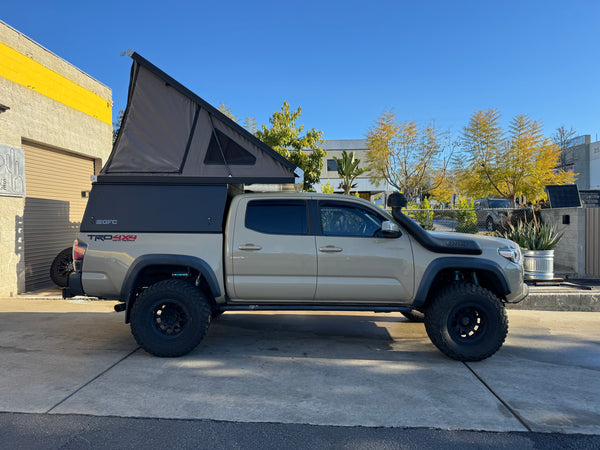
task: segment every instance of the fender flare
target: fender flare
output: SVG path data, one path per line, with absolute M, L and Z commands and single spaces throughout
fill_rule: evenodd
M 430 263 L 422 277 L 412 306 L 419 307 L 425 304 L 431 287 L 435 279 L 440 272 L 447 269 L 467 270 L 484 271 L 490 273 L 495 279 L 500 292 L 506 296 L 511 293 L 509 285 L 500 266 L 496 262 L 484 259 L 477 258 L 455 257 L 442 257 L 434 260 Z
M 168 265 L 185 266 L 190 267 L 198 271 L 206 280 L 213 298 L 221 297 L 221 292 L 217 278 L 212 268 L 207 262 L 200 258 L 188 255 L 166 254 L 147 254 L 136 258 L 130 266 L 125 276 L 120 295 L 120 299 L 127 304 L 126 324 L 129 320 L 129 315 L 132 302 L 131 302 L 135 284 L 140 273 L 146 268 L 150 266 L 161 265 Z

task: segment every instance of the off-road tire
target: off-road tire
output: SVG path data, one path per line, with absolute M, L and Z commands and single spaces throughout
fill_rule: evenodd
M 152 285 L 140 294 L 133 305 L 131 313 L 131 331 L 138 344 L 150 354 L 161 357 L 175 357 L 185 355 L 194 349 L 201 341 L 206 333 L 211 321 L 211 310 L 209 301 L 203 293 L 193 284 L 183 280 L 165 280 Z
M 495 231 L 496 227 L 494 223 L 494 220 L 490 217 L 488 217 L 486 221 L 486 230 L 489 232 Z
M 491 292 L 479 286 L 469 283 L 456 283 L 447 287 L 434 298 L 429 305 L 425 317 L 425 327 L 428 335 L 433 344 L 443 353 L 453 359 L 461 361 L 480 361 L 494 354 L 502 345 L 508 333 L 508 320 L 504 306 L 500 300 Z
M 69 247 L 61 251 L 54 259 L 51 265 L 50 272 L 50 278 L 57 286 L 62 287 L 68 286 L 68 281 L 69 275 L 73 270 L 73 263 L 72 248 Z
M 401 312 L 402 315 L 411 322 L 420 323 L 424 322 L 424 320 L 425 316 L 423 312 L 416 310 L 412 310 L 409 312 Z

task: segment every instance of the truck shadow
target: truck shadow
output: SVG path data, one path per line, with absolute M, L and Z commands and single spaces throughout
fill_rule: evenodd
M 415 353 L 430 353 L 435 359 L 444 358 L 430 342 L 423 325 L 419 323 L 412 323 L 398 314 L 393 316 L 378 314 L 312 313 L 283 314 L 282 313 L 226 313 L 212 323 L 206 338 L 193 353 L 198 356 L 203 352 L 229 351 L 242 346 L 244 354 L 258 355 L 262 354 L 295 357 L 309 357 L 334 359 L 357 358 L 395 360 L 415 357 Z

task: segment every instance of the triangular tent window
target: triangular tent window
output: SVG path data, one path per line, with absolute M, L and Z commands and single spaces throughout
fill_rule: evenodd
M 251 154 L 242 147 L 218 130 L 214 130 L 207 151 L 204 161 L 205 164 L 232 165 L 254 165 L 256 161 L 256 157 Z

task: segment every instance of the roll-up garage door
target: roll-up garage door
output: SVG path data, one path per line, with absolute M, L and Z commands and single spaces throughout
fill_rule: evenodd
M 87 201 L 81 192 L 91 190 L 90 176 L 94 174 L 94 159 L 85 157 L 32 142 L 22 142 L 25 153 L 25 167 L 26 195 L 23 222 L 23 234 L 26 292 L 53 286 L 48 272 L 53 260 L 60 251 L 71 246 L 77 234 Z

